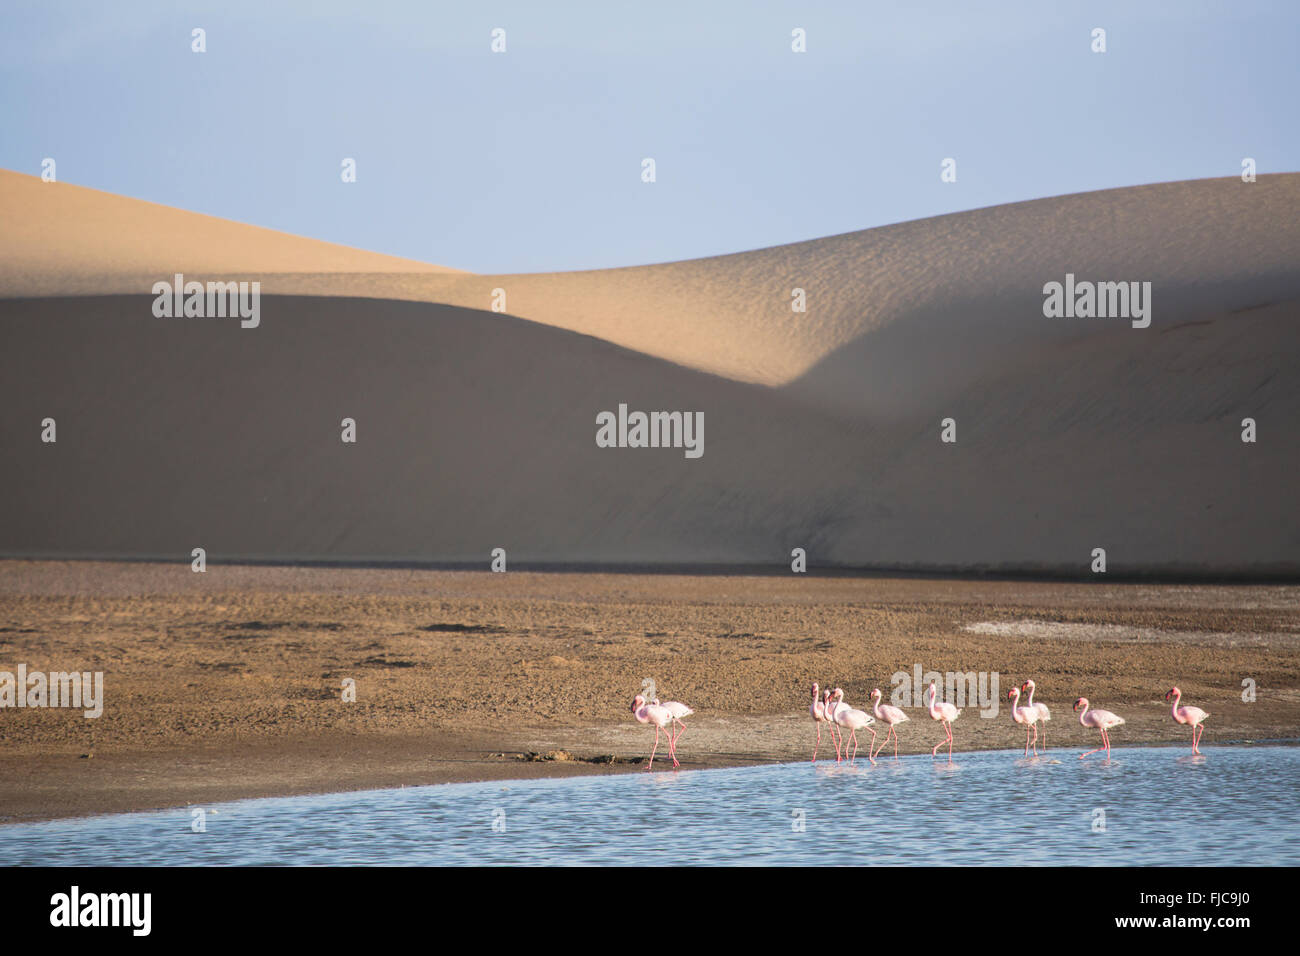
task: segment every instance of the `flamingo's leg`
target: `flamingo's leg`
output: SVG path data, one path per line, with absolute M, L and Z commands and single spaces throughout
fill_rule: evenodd
M 1043 750 L 1044 754 L 1047 750 L 1046 735 L 1046 725 L 1044 721 L 1042 729 L 1042 734 Z
M 656 733 L 655 742 L 647 769 L 647 771 L 652 770 L 653 762 L 659 740 L 659 729 L 656 724 Z
M 948 721 L 947 726 L 949 758 L 949 763 L 952 764 L 953 734 L 952 724 Z
M 951 738 L 951 732 L 947 721 L 943 719 L 940 720 L 941 726 L 945 733 L 945 738 L 940 741 L 932 750 L 932 757 L 937 756 L 937 749 L 945 744 L 950 742 Z
M 1027 728 L 1026 733 L 1026 743 L 1024 753 L 1024 757 L 1028 757 L 1030 735 L 1028 726 Z
M 869 726 L 867 728 L 872 735 L 872 739 L 869 745 L 869 760 L 874 767 L 875 761 L 872 755 L 872 746 L 874 746 L 876 739 L 876 732 Z
M 856 728 L 851 730 L 851 739 L 854 745 L 852 756 L 850 760 L 851 765 L 855 762 L 857 748 L 856 733 Z M 848 752 L 847 742 L 845 749 Z
M 816 762 L 818 750 L 819 749 L 821 733 L 821 721 L 815 721 L 817 734 L 814 752 L 812 758 L 812 762 Z
M 879 747 L 876 752 L 876 756 L 879 756 L 885 746 L 888 744 L 891 737 L 895 740 L 895 756 L 897 756 L 897 742 L 896 728 L 891 723 L 887 732 L 886 736 L 881 742 Z
M 1033 732 L 1033 746 L 1035 758 L 1038 754 L 1037 746 L 1038 736 L 1038 727 L 1036 723 L 1031 725 Z
M 1094 754 L 1101 751 L 1105 747 L 1099 747 L 1095 749 L 1084 754 L 1081 754 L 1079 759 L 1083 759 L 1087 756 Z M 1105 740 L 1105 732 L 1101 731 L 1102 735 L 1103 743 Z

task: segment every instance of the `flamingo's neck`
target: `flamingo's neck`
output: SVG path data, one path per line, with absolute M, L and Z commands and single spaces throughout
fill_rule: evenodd
M 1079 722 L 1084 726 L 1089 726 L 1085 721 L 1085 717 L 1089 710 L 1090 709 L 1088 705 L 1085 705 L 1079 714 Z
M 1173 696 L 1173 702 L 1171 712 L 1176 721 L 1177 720 L 1181 695 L 1180 692 L 1175 692 Z
M 1033 704 L 1033 700 L 1034 694 L 1036 688 L 1031 684 L 1028 688 L 1028 695 L 1025 707 L 1026 706 L 1032 708 Z

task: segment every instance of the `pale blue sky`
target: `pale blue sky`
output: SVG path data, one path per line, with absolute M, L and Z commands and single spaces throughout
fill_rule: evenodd
M 1261 173 L 1300 170 L 1299 4 L 1293 0 L 1128 0 L 889 3 L 744 2 L 560 3 L 141 2 L 6 4 L 0 14 L 0 166 L 38 174 L 43 156 L 55 157 L 61 180 L 305 235 L 487 273 L 624 266 L 738 251 L 988 205 L 1114 186 L 1238 174 L 1243 155 L 1256 158 Z M 358 160 L 359 182 L 345 186 L 338 176 L 345 155 Z M 1089 33 L 1098 25 L 1108 30 L 1108 53 L 1092 54 Z M 640 162 L 647 155 L 657 160 L 658 182 L 640 182 Z M 190 29 L 206 28 L 208 53 L 190 53 Z M 940 161 L 957 158 L 958 183 L 940 183 Z M 507 29 L 508 53 L 489 52 L 492 28 Z M 792 28 L 807 29 L 808 53 L 790 52 Z

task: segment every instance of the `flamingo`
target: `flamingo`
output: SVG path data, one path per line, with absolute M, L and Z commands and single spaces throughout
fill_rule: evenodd
M 850 736 L 853 742 L 853 755 L 850 762 L 854 762 L 858 746 L 856 738 L 856 729 L 868 728 L 872 735 L 872 745 L 874 745 L 876 737 L 875 731 L 869 726 L 874 722 L 874 718 L 866 712 L 849 707 L 842 702 L 843 690 L 838 688 L 833 693 L 834 705 L 832 713 L 832 719 L 837 726 L 850 730 Z M 870 756 L 872 747 L 869 745 L 869 758 L 874 766 L 875 761 Z M 845 741 L 844 752 L 848 753 L 848 745 Z
M 669 742 L 670 754 L 674 759 L 674 765 L 678 766 L 675 755 L 676 745 L 686 728 L 682 718 L 693 715 L 694 711 L 689 707 L 681 702 L 671 701 L 661 704 L 660 699 L 656 698 L 652 702 L 652 706 L 661 706 L 668 710 L 674 723 L 679 727 L 675 735 L 671 734 L 672 726 L 670 725 L 670 738 Z
M 937 749 L 946 742 L 949 749 L 949 763 L 952 763 L 952 748 L 953 738 L 951 722 L 960 716 L 961 711 L 952 704 L 937 700 L 937 690 L 933 679 L 929 685 L 927 692 L 929 713 L 932 718 L 941 722 L 946 734 L 945 740 L 938 743 L 932 750 L 932 757 L 937 756 Z
M 1082 697 L 1076 700 L 1073 710 L 1079 714 L 1079 723 L 1086 727 L 1093 727 L 1099 730 L 1104 746 L 1080 755 L 1079 759 L 1083 759 L 1088 756 L 1105 748 L 1108 760 L 1110 756 L 1110 744 L 1108 734 L 1109 729 L 1125 724 L 1124 719 L 1111 712 L 1104 710 L 1090 710 L 1089 700 Z
M 836 710 L 844 706 L 843 699 L 843 691 L 837 688 L 833 691 L 828 688 L 824 693 L 824 711 L 831 735 L 836 747 L 837 763 L 842 760 L 841 751 L 842 735 L 839 731 L 835 718 Z
M 1177 723 L 1190 725 L 1193 729 L 1192 740 L 1193 744 L 1192 748 L 1193 754 L 1200 755 L 1199 746 L 1199 741 L 1203 733 L 1203 722 L 1209 715 L 1206 711 L 1194 706 L 1180 706 L 1181 692 L 1175 685 L 1165 696 L 1166 702 L 1173 696 L 1172 717 Z
M 819 695 L 819 684 L 814 682 L 811 689 L 812 693 L 812 704 L 809 710 L 810 715 L 814 720 L 817 732 L 817 737 L 812 762 L 816 761 L 819 747 L 822 728 L 822 723 L 828 723 L 830 719 L 827 714 L 826 703 Z M 836 749 L 838 759 L 838 743 Z M 834 736 L 832 731 L 832 740 Z
M 832 739 L 835 745 L 837 757 L 837 763 L 841 760 L 840 747 L 842 735 L 838 732 L 838 727 L 834 720 L 835 709 L 842 704 L 842 701 L 834 701 L 832 691 L 828 689 L 823 692 L 824 710 Z
M 1037 710 L 1038 720 L 1042 725 L 1042 736 L 1044 753 L 1048 748 L 1046 742 L 1046 722 L 1051 719 L 1050 711 L 1047 705 L 1041 702 L 1035 703 L 1033 699 L 1035 688 L 1035 682 L 1031 679 L 1024 682 L 1021 687 L 1021 692 L 1029 691 L 1026 706 L 1032 710 Z
M 1011 712 L 1015 722 L 1026 725 L 1026 743 L 1024 755 L 1028 756 L 1030 744 L 1030 736 L 1029 729 L 1032 727 L 1035 756 L 1037 756 L 1037 741 L 1038 733 L 1037 728 L 1038 714 L 1028 705 L 1023 707 L 1019 706 L 1020 689 L 1012 688 L 1007 695 L 1012 702 Z
M 647 770 L 651 770 L 659 739 L 660 730 L 668 730 L 671 741 L 671 725 L 673 718 L 669 710 L 661 705 L 647 704 L 644 697 L 638 694 L 632 701 L 631 711 L 639 723 L 651 723 L 655 725 L 656 731 L 655 743 Z M 670 753 L 675 768 L 679 765 L 675 755 L 671 755 L 671 745 Z
M 885 723 L 889 728 L 886 737 L 872 756 L 878 756 L 884 746 L 892 735 L 895 745 L 895 758 L 898 759 L 898 740 L 895 726 L 909 720 L 909 718 L 900 708 L 880 703 L 882 695 L 880 689 L 876 687 L 871 694 L 872 706 L 872 713 L 876 719 Z

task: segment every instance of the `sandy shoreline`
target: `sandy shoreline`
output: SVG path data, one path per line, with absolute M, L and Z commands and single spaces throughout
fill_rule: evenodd
M 685 770 L 809 758 L 813 735 L 805 698 L 810 680 L 841 686 L 855 705 L 899 670 L 996 671 L 1001 693 L 1030 676 L 1054 711 L 1048 743 L 1064 748 L 1095 745 L 1069 711 L 1078 693 L 1128 718 L 1114 743 L 1187 743 L 1160 698 L 1171 682 L 1212 714 L 1204 744 L 1297 737 L 1300 726 L 1300 586 L 1175 585 L 919 579 L 507 573 L 284 567 L 214 566 L 201 576 L 180 564 L 0 561 L 0 670 L 99 670 L 105 672 L 105 714 L 94 721 L 63 709 L 0 710 L 0 821 L 12 822 L 210 803 L 241 798 L 454 782 L 638 771 L 654 734 L 631 720 L 627 704 L 645 677 L 698 710 L 680 750 Z M 1024 743 L 1003 701 L 998 717 L 957 721 L 957 749 L 1011 749 Z M 941 734 L 919 708 L 901 734 L 904 753 L 928 750 Z M 519 754 L 563 751 L 579 760 L 526 760 Z M 356 680 L 357 701 L 341 701 L 342 679 Z M 1255 703 L 1240 700 L 1245 678 L 1258 686 Z

